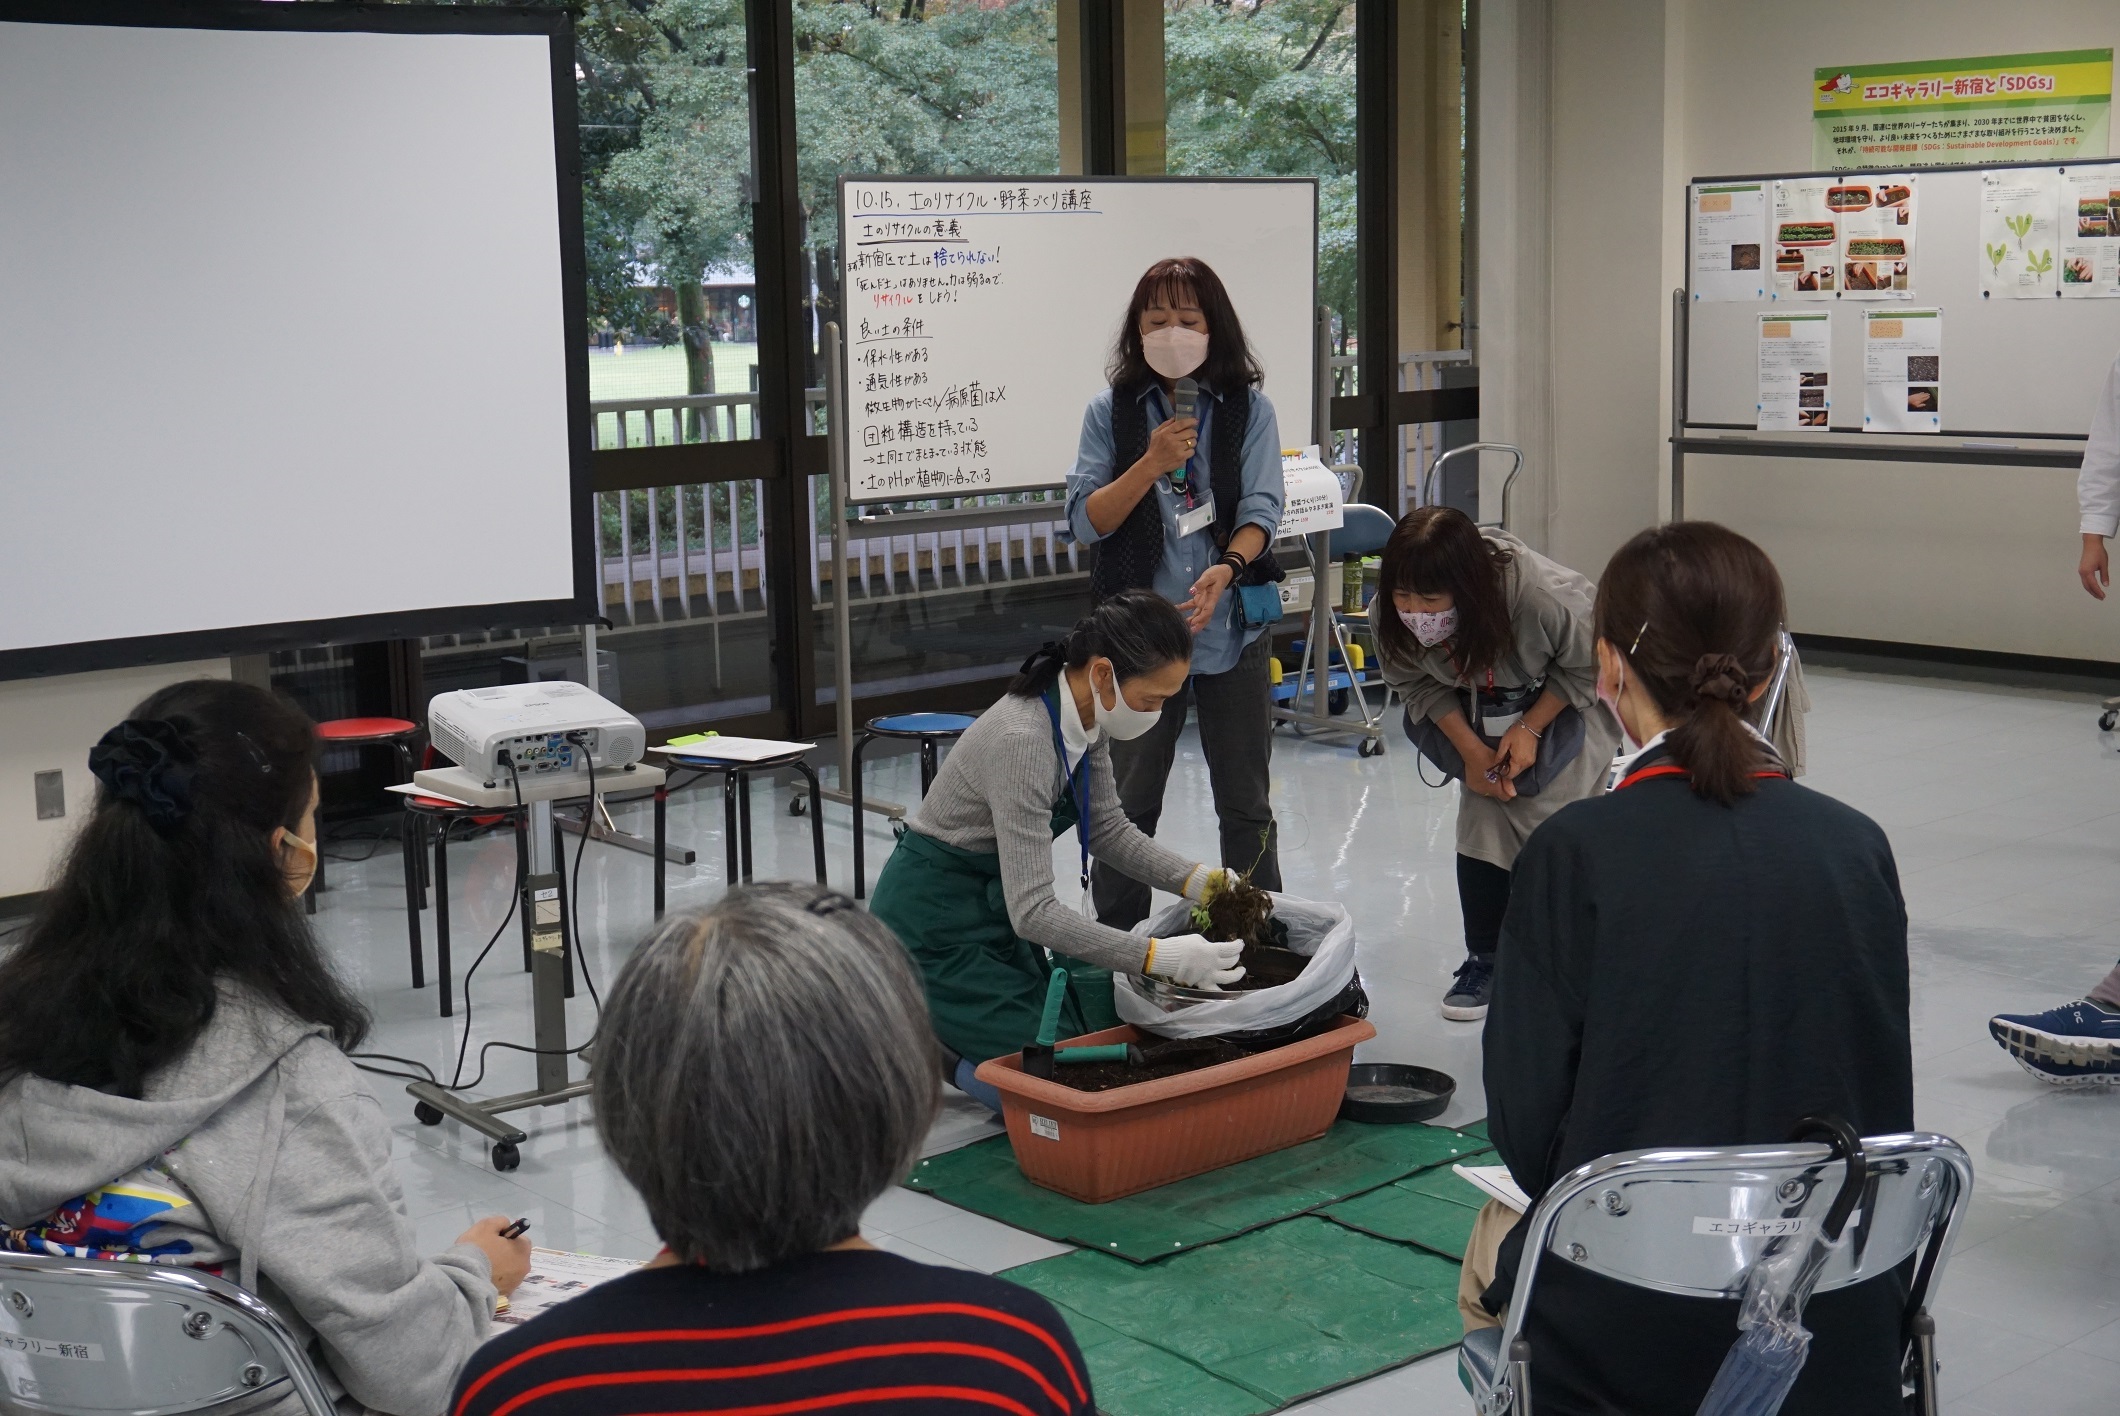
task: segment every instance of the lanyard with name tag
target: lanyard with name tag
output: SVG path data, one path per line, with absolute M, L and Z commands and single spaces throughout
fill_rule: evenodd
M 1188 536 L 1206 529 L 1213 524 L 1214 516 L 1214 506 L 1210 500 L 1197 507 L 1178 512 L 1176 520 L 1179 536 Z

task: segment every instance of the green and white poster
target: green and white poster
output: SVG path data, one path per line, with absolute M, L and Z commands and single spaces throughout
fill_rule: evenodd
M 2105 48 L 1817 69 L 1813 78 L 1814 164 L 1821 169 L 1898 169 L 1920 166 L 2102 158 L 2108 154 L 2113 49 Z

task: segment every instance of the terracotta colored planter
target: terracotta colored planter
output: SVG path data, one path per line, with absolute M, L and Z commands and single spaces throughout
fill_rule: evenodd
M 1019 1167 L 1031 1182 L 1088 1203 L 1105 1202 L 1317 1138 L 1330 1127 L 1343 1098 L 1354 1046 L 1377 1036 L 1372 1024 L 1344 1016 L 1319 1037 L 1183 1074 L 1100 1092 L 1083 1091 L 1023 1074 L 1019 1054 L 982 1062 L 975 1075 L 1002 1093 L 1006 1127 Z M 1145 1036 L 1128 1025 L 1064 1041 L 1060 1046 L 1141 1041 Z

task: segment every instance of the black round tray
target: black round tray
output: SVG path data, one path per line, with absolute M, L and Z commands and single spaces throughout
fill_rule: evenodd
M 1433 1069 L 1405 1064 L 1354 1064 L 1350 1069 L 1346 1092 L 1338 1114 L 1342 1119 L 1375 1124 L 1401 1124 L 1427 1121 L 1447 1110 L 1457 1085 L 1451 1076 Z

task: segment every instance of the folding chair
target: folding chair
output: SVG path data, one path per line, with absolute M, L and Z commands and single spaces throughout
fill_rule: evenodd
M 1522 1332 L 1534 1297 L 1537 1255 L 1662 1293 L 1711 1299 L 1741 1298 L 1748 1267 L 1791 1219 L 1822 1217 L 1846 1179 L 1831 1146 L 1807 1143 L 1779 1147 L 1649 1150 L 1613 1154 L 1581 1166 L 1553 1185 L 1528 1217 L 1521 1268 L 1503 1326 L 1470 1332 L 1459 1350 L 1459 1373 L 1481 1416 L 1531 1416 L 1532 1347 Z M 1936 1416 L 1935 1325 L 1927 1309 L 1972 1186 L 1972 1166 L 1961 1146 L 1940 1135 L 1913 1133 L 1864 1139 L 1865 1190 L 1839 1248 L 1826 1263 L 1813 1293 L 1836 1290 L 1888 1272 L 1920 1250 L 1905 1313 L 1903 1365 L 1911 1416 Z
M 176 1416 L 274 1390 L 297 1399 L 308 1416 L 335 1416 L 334 1407 L 300 1344 L 268 1305 L 235 1284 L 196 1269 L 0 1252 L 0 1409 L 70 1416 Z

